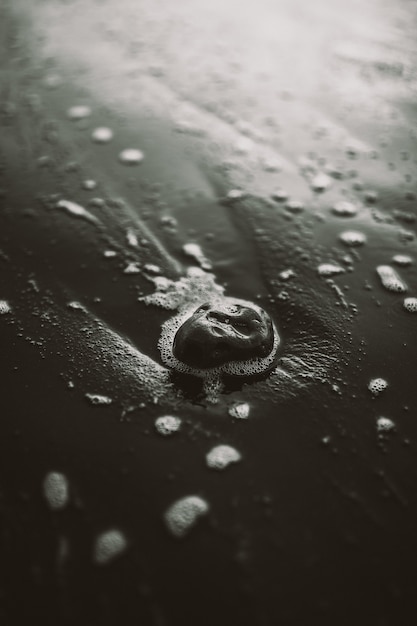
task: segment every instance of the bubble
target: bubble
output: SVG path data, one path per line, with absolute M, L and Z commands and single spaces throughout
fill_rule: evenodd
M 392 257 L 392 261 L 398 265 L 401 266 L 405 267 L 411 265 L 413 262 L 412 256 L 399 254 Z
M 168 415 L 167 416 L 163 416 L 156 419 L 155 423 L 155 427 L 158 433 L 165 436 L 171 435 L 175 433 L 180 429 L 181 423 L 181 419 L 177 417 Z
M 363 245 L 366 241 L 366 235 L 360 231 L 345 231 L 340 234 L 339 238 L 341 242 L 350 247 L 354 247 Z
M 64 508 L 68 504 L 69 498 L 69 485 L 66 477 L 62 473 L 56 472 L 49 472 L 46 476 L 43 482 L 43 488 L 44 494 L 50 508 L 54 510 L 59 510 Z
M 401 279 L 397 273 L 391 266 L 385 265 L 381 265 L 376 268 L 376 270 L 379 276 L 382 284 L 384 288 L 390 291 L 400 293 L 407 291 L 407 287 Z
M 234 448 L 228 445 L 220 445 L 213 448 L 206 456 L 206 462 L 208 467 L 212 469 L 220 470 L 224 469 L 231 464 L 237 462 L 241 460 L 241 454 Z
M 329 263 L 325 263 L 318 266 L 317 270 L 319 275 L 321 276 L 328 277 L 340 274 L 345 272 L 344 268 L 338 265 Z
M 195 259 L 202 269 L 207 270 L 211 270 L 212 266 L 211 262 L 206 258 L 201 248 L 198 244 L 194 243 L 188 243 L 183 245 L 183 250 L 186 255 L 191 257 Z
M 417 298 L 415 297 L 409 297 L 404 299 L 403 306 L 406 311 L 410 313 L 417 313 Z
M 77 105 L 70 107 L 67 111 L 67 117 L 74 121 L 84 119 L 90 116 L 92 112 L 90 107 L 85 105 Z
M 85 396 L 90 402 L 91 404 L 96 405 L 109 405 L 112 403 L 112 399 L 110 397 L 103 395 L 86 393 Z
M 113 529 L 100 534 L 96 539 L 94 549 L 94 559 L 97 564 L 104 565 L 110 562 L 125 551 L 127 547 L 127 541 L 124 535 L 120 530 Z
M 107 143 L 112 140 L 113 136 L 113 132 L 110 128 L 106 127 L 98 127 L 93 130 L 93 131 L 91 135 L 91 138 L 94 142 L 102 144 L 103 143 Z
M 240 403 L 236 403 L 231 406 L 228 411 L 229 415 L 234 418 L 241 419 L 246 419 L 249 417 L 250 411 L 250 406 L 247 402 L 244 402 Z
M 165 513 L 165 522 L 168 529 L 175 537 L 180 538 L 184 537 L 196 523 L 200 517 L 206 514 L 209 510 L 209 504 L 199 496 L 193 495 L 178 500 L 171 505 Z
M 390 419 L 385 417 L 379 417 L 377 420 L 377 428 L 378 432 L 389 432 L 394 430 L 395 426 L 394 422 Z
M 11 312 L 11 308 L 9 304 L 6 300 L 0 300 L 0 315 L 4 315 L 9 313 Z
M 134 165 L 138 164 L 142 162 L 144 158 L 144 154 L 141 150 L 130 148 L 132 149 L 126 149 L 122 151 L 119 155 L 119 160 L 124 164 L 130 165 Z
M 334 214 L 341 217 L 351 217 L 355 216 L 358 212 L 358 208 L 353 203 L 346 201 L 338 201 L 331 209 Z
M 80 205 L 74 202 L 66 200 L 61 200 L 57 202 L 56 208 L 61 208 L 69 212 L 72 216 L 83 218 L 89 221 L 94 222 L 98 221 L 96 217 Z
M 368 388 L 371 393 L 376 396 L 386 389 L 388 386 L 388 382 L 382 378 L 375 378 L 370 381 L 368 385 Z
M 311 188 L 316 192 L 323 192 L 330 186 L 332 182 L 330 177 L 323 173 L 320 173 L 313 177 L 311 181 Z

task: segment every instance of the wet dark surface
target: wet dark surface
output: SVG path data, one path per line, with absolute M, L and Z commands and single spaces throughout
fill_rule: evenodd
M 1 8 L 0 157 L 0 298 L 11 310 L 0 307 L 0 342 L 2 354 L 2 411 L 0 436 L 1 624 L 224 624 L 366 624 L 372 626 L 407 624 L 413 622 L 416 575 L 417 314 L 404 310 L 404 298 L 417 296 L 416 248 L 415 19 L 413 4 L 376 1 L 367 5 L 320 2 L 313 8 L 299 2 L 242 7 L 220 3 L 119 3 L 105 2 L 4 3 Z M 270 314 L 282 338 L 278 371 L 261 379 L 230 382 L 213 405 L 191 379 L 172 377 L 163 365 L 157 346 L 161 325 L 176 313 L 139 300 L 155 291 L 155 275 L 179 281 L 196 262 L 181 249 L 188 242 L 199 244 L 226 295 L 255 302 Z M 210 508 L 183 539 L 171 536 L 163 519 L 168 506 L 187 495 L 199 495 Z M 98 535 L 114 528 L 125 536 L 126 550 L 102 564 L 94 550 Z M 49 472 L 60 472 L 69 482 L 69 499 L 55 511 L 42 487 Z M 218 444 L 228 444 L 240 452 L 242 460 L 221 472 L 207 468 L 206 454 Z M 388 291 L 375 270 L 382 265 L 394 267 L 408 291 Z M 164 438 L 155 430 L 155 418 L 174 414 L 182 419 L 180 432 Z M 141 149 L 146 158 L 138 165 L 123 165 L 118 155 L 127 148 Z M 93 129 L 111 127 L 114 138 L 101 146 L 90 139 Z M 362 245 L 349 246 L 338 238 L 347 230 L 367 236 Z M 88 105 L 92 114 L 77 121 L 68 119 L 69 108 Z M 237 403 L 249 404 L 249 418 L 239 419 L 228 412 Z M 358 208 L 354 215 L 343 216 L 334 207 L 343 199 Z M 387 380 L 387 388 L 374 396 L 368 388 L 371 379 Z M 59 201 L 73 202 L 86 211 L 77 215 Z M 393 255 L 410 255 L 410 265 L 395 264 Z M 381 416 L 392 420 L 392 430 L 381 430 Z M 88 394 L 111 399 L 94 405 Z

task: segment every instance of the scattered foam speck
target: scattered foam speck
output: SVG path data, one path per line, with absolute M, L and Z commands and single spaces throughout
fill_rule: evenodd
M 73 310 L 77 310 L 79 311 L 86 312 L 86 310 L 84 306 L 80 303 L 76 301 L 72 301 L 68 303 L 67 302 L 67 307 Z
M 128 264 L 123 271 L 126 274 L 135 274 L 140 273 L 140 269 L 139 266 L 137 262 L 132 262 Z
M 220 445 L 213 448 L 206 456 L 206 462 L 208 467 L 212 469 L 220 470 L 224 469 L 231 464 L 237 462 L 241 460 L 241 454 L 234 448 L 228 445 Z
M 188 243 L 183 245 L 183 250 L 186 255 L 194 258 L 196 262 L 200 265 L 202 269 L 207 270 L 211 270 L 212 266 L 211 262 L 206 258 L 201 248 L 198 244 L 192 243 Z
M 119 530 L 113 529 L 99 535 L 96 539 L 94 549 L 94 559 L 97 564 L 104 565 L 110 562 L 125 551 L 127 547 L 127 542 L 123 533 Z
M 242 402 L 244 403 L 236 403 L 231 406 L 228 411 L 229 415 L 235 418 L 240 419 L 246 419 L 249 417 L 250 411 L 250 406 L 248 403 Z
M 57 208 L 61 208 L 69 212 L 72 216 L 83 218 L 89 221 L 94 222 L 98 221 L 96 217 L 80 205 L 74 202 L 66 200 L 61 200 L 56 204 Z
M 290 200 L 286 202 L 285 207 L 287 210 L 293 213 L 298 213 L 304 210 L 304 203 L 298 200 Z
M 336 215 L 342 217 L 351 217 L 355 216 L 358 212 L 357 206 L 350 202 L 342 200 L 334 204 L 332 208 L 332 212 Z
M 393 256 L 392 259 L 393 262 L 400 266 L 406 267 L 412 264 L 414 262 L 413 261 L 412 257 L 408 255 L 399 254 Z
M 128 229 L 126 235 L 127 240 L 128 244 L 132 247 L 137 247 L 138 245 L 138 240 L 136 234 L 130 229 Z
M 214 275 L 206 273 L 202 269 L 194 267 L 187 270 L 186 276 L 177 281 L 173 281 L 164 277 L 156 277 L 152 279 L 156 288 L 156 292 L 139 299 L 148 304 L 153 304 L 169 310 L 181 309 L 185 306 L 191 306 L 210 299 L 215 295 L 219 295 L 224 292 L 224 288 L 216 284 Z
M 74 121 L 80 120 L 86 118 L 90 116 L 92 111 L 90 107 L 85 105 L 77 105 L 70 107 L 67 111 L 67 117 Z
M 207 514 L 209 507 L 208 503 L 199 496 L 192 495 L 180 499 L 173 503 L 167 510 L 164 515 L 167 528 L 175 537 L 180 538 L 184 537 L 196 523 L 201 516 Z
M 311 183 L 311 188 L 316 192 L 322 192 L 326 190 L 331 184 L 332 183 L 331 179 L 328 175 L 323 173 L 318 174 L 312 178 Z
M 384 417 L 379 417 L 377 420 L 377 428 L 378 432 L 389 432 L 395 429 L 395 425 L 393 421 L 391 419 Z
M 113 136 L 113 132 L 110 128 L 106 127 L 97 127 L 97 128 L 93 130 L 91 137 L 94 142 L 99 143 L 107 143 L 112 140 Z
M 138 164 L 142 162 L 144 158 L 144 153 L 137 149 L 126 149 L 122 151 L 119 155 L 119 160 L 124 164 L 130 165 L 134 165 Z
M 46 476 L 43 482 L 43 488 L 44 494 L 50 508 L 54 510 L 59 510 L 64 508 L 67 504 L 69 500 L 69 485 L 66 477 L 62 473 L 56 472 L 49 472 Z
M 409 297 L 404 299 L 403 306 L 406 311 L 410 313 L 417 313 L 417 298 L 415 297 Z
M 341 242 L 350 247 L 354 247 L 364 245 L 367 239 L 365 234 L 361 232 L 351 230 L 353 231 L 345 231 L 340 234 L 339 238 Z
M 371 393 L 376 396 L 386 389 L 388 387 L 388 383 L 385 379 L 381 378 L 375 378 L 370 381 L 368 385 L 368 388 Z
M 11 308 L 9 304 L 6 300 L 0 300 L 0 315 L 4 315 L 9 313 L 11 312 Z
M 181 423 L 181 419 L 175 416 L 171 416 L 167 415 L 168 416 L 162 416 L 156 419 L 155 423 L 155 427 L 158 433 L 165 436 L 171 435 L 175 433 L 180 429 Z
M 399 276 L 397 272 L 390 266 L 386 265 L 379 265 L 376 269 L 382 284 L 384 288 L 390 291 L 401 293 L 405 292 L 407 289 L 406 285 Z
M 112 399 L 110 397 L 103 395 L 86 393 L 85 396 L 90 402 L 91 404 L 96 405 L 109 405 L 112 403 Z
M 83 181 L 82 186 L 84 189 L 88 190 L 92 190 L 96 188 L 97 187 L 97 183 L 95 180 L 91 179 L 87 179 Z
M 326 263 L 318 266 L 317 270 L 319 275 L 321 276 L 328 277 L 340 274 L 345 272 L 344 268 L 336 264 Z

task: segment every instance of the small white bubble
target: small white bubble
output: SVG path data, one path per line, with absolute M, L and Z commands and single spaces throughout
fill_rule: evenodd
M 393 421 L 391 419 L 384 417 L 379 417 L 377 420 L 377 428 L 378 432 L 389 432 L 395 429 L 395 425 Z
M 400 266 L 406 267 L 412 264 L 413 260 L 411 256 L 407 255 L 398 254 L 393 256 L 392 259 L 393 262 Z
M 169 531 L 176 537 L 180 538 L 185 536 L 197 522 L 199 518 L 207 513 L 209 509 L 208 503 L 200 497 L 195 495 L 182 498 L 172 504 L 165 513 L 165 522 Z
M 272 198 L 278 202 L 283 202 L 287 200 L 289 196 L 288 192 L 283 189 L 278 189 L 272 193 Z
M 375 378 L 370 381 L 368 385 L 368 388 L 371 393 L 376 396 L 386 389 L 388 386 L 388 382 L 382 378 Z
M 337 275 L 345 272 L 344 268 L 340 266 L 335 264 L 326 263 L 318 266 L 317 270 L 319 275 L 322 276 L 327 277 Z
M 156 275 L 156 274 L 160 274 L 162 270 L 161 269 L 160 267 L 154 264 L 145 264 L 144 266 L 144 270 L 149 273 Z
M 354 247 L 363 245 L 366 241 L 366 236 L 364 233 L 357 231 L 344 231 L 338 238 L 346 245 L 350 247 Z
M 121 531 L 114 529 L 100 534 L 96 539 L 94 549 L 94 559 L 97 564 L 104 565 L 110 562 L 125 551 L 127 547 L 127 542 L 125 537 Z
M 346 201 L 338 201 L 332 208 L 332 212 L 336 215 L 342 217 L 351 217 L 355 216 L 358 212 L 358 208 L 353 203 Z
M 104 127 L 98 127 L 92 132 L 91 136 L 92 140 L 97 143 L 107 143 L 112 140 L 113 136 L 113 132 L 110 128 Z
M 157 418 L 155 422 L 155 427 L 158 433 L 164 436 L 171 435 L 175 433 L 180 429 L 181 423 L 181 419 L 175 416 L 162 416 Z
M 112 403 L 112 399 L 110 397 L 103 395 L 86 393 L 85 396 L 93 405 L 109 405 Z
M 401 279 L 397 273 L 391 266 L 385 265 L 381 265 L 376 268 L 376 270 L 379 276 L 382 284 L 385 289 L 395 292 L 400 293 L 404 292 L 408 289 L 405 284 Z
M 409 297 L 404 299 L 403 306 L 406 311 L 410 313 L 417 313 L 417 298 L 415 297 Z
M 43 482 L 43 488 L 45 497 L 51 509 L 56 510 L 62 509 L 67 505 L 69 498 L 69 487 L 67 479 L 62 473 L 56 472 L 49 472 L 46 476 Z
M 234 448 L 228 445 L 220 445 L 213 448 L 206 456 L 207 466 L 212 469 L 220 470 L 225 469 L 229 465 L 237 462 L 241 460 L 241 454 Z
M 230 407 L 228 411 L 229 415 L 235 418 L 240 419 L 247 419 L 249 416 L 250 411 L 250 407 L 248 403 L 236 403 Z
M 91 114 L 91 109 L 89 106 L 81 105 L 75 105 L 77 106 L 70 107 L 67 111 L 67 115 L 69 119 L 74 120 L 74 121 L 83 119 L 89 117 Z
M 130 165 L 134 165 L 138 164 L 142 162 L 144 158 L 144 153 L 137 149 L 126 149 L 122 151 L 119 155 L 119 160 L 124 164 Z
M 11 308 L 9 304 L 6 300 L 0 300 L 0 315 L 4 315 L 9 313 L 11 312 Z

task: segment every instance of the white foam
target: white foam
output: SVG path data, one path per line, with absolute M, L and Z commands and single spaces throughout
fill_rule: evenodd
M 200 517 L 206 514 L 209 510 L 209 506 L 207 502 L 200 497 L 195 495 L 191 495 L 180 499 L 173 503 L 167 510 L 164 515 L 166 524 L 168 529 L 175 537 L 180 538 L 184 537 L 196 523 Z
M 412 264 L 413 260 L 411 256 L 407 255 L 398 254 L 393 256 L 392 259 L 393 262 L 400 266 L 406 267 Z
M 334 204 L 331 210 L 336 215 L 342 217 L 351 217 L 355 216 L 358 212 L 358 207 L 352 203 L 344 200 L 343 200 Z
M 11 312 L 11 308 L 9 303 L 5 300 L 0 300 L 0 315 L 4 315 L 9 313 Z
M 371 393 L 376 396 L 386 389 L 388 387 L 388 383 L 385 379 L 381 378 L 375 378 L 370 381 L 368 385 L 368 388 Z
M 70 107 L 67 111 L 67 117 L 74 121 L 80 120 L 86 118 L 90 116 L 92 111 L 90 107 L 85 105 L 77 105 Z
M 132 247 L 137 247 L 138 245 L 138 241 L 137 236 L 133 231 L 132 229 L 128 229 L 126 233 L 126 236 L 128 244 Z
M 54 510 L 59 510 L 64 508 L 68 504 L 69 498 L 69 485 L 67 479 L 64 474 L 57 472 L 49 472 L 46 476 L 43 482 L 43 488 L 44 494 L 50 508 Z
M 145 156 L 142 151 L 137 149 L 130 148 L 124 150 L 120 152 L 119 156 L 119 160 L 124 164 L 130 165 L 134 165 L 138 164 L 142 162 Z
M 395 425 L 393 421 L 391 419 L 384 417 L 379 417 L 377 420 L 377 428 L 378 432 L 389 432 L 395 429 Z
M 359 231 L 350 230 L 352 231 L 345 231 L 340 234 L 339 238 L 341 242 L 350 247 L 354 247 L 364 245 L 367 239 L 365 234 Z
M 384 288 L 390 291 L 401 293 L 405 292 L 407 289 L 406 285 L 399 276 L 397 272 L 390 266 L 386 265 L 381 265 L 376 268 L 376 270 L 379 276 L 382 284 Z
M 228 445 L 220 445 L 213 448 L 206 456 L 206 462 L 208 467 L 212 469 L 220 470 L 224 469 L 230 465 L 230 464 L 235 463 L 241 460 L 241 454 L 234 448 Z
M 345 272 L 344 268 L 338 265 L 329 263 L 325 263 L 318 266 L 317 270 L 319 275 L 322 276 L 327 277 L 337 275 Z
M 239 419 L 248 419 L 250 412 L 250 405 L 245 402 L 239 402 L 234 404 L 229 408 L 228 412 L 230 416 Z
M 82 187 L 87 190 L 92 190 L 96 188 L 97 187 L 97 183 L 95 180 L 89 179 L 83 180 Z
M 91 138 L 94 142 L 99 143 L 107 143 L 112 140 L 113 136 L 113 132 L 110 128 L 106 127 L 96 127 L 98 128 L 94 129 L 91 135 Z
M 322 192 L 324 191 L 331 185 L 332 181 L 330 177 L 326 174 L 322 173 L 320 173 L 315 176 L 312 179 L 310 184 L 312 189 L 317 192 Z
M 211 270 L 212 266 L 211 262 L 206 258 L 201 248 L 198 244 L 194 243 L 188 243 L 183 245 L 183 250 L 186 255 L 191 257 L 195 259 L 202 269 L 207 270 Z
M 135 274 L 140 273 L 140 268 L 138 263 L 136 262 L 131 262 L 124 268 L 123 272 L 126 274 Z
M 171 435 L 175 433 L 180 429 L 181 423 L 181 419 L 175 416 L 166 415 L 168 416 L 162 416 L 156 419 L 155 423 L 155 427 L 158 433 L 164 436 Z
M 113 529 L 100 534 L 96 539 L 94 549 L 94 559 L 97 564 L 104 565 L 110 562 L 125 551 L 127 547 L 127 541 L 123 533 L 117 529 Z
M 298 200 L 290 200 L 286 202 L 285 207 L 288 210 L 294 213 L 296 213 L 300 212 L 304 210 L 304 203 Z
M 177 281 L 170 280 L 165 277 L 159 276 L 151 279 L 156 288 L 156 292 L 139 299 L 147 304 L 152 304 L 170 310 L 181 309 L 207 301 L 223 293 L 225 289 L 216 283 L 214 275 L 205 272 L 198 267 L 188 268 L 186 275 Z
M 406 311 L 410 313 L 417 313 L 417 298 L 415 297 L 409 297 L 404 299 L 403 306 Z
M 61 200 L 57 202 L 56 207 L 64 209 L 72 215 L 76 217 L 80 217 L 92 222 L 98 222 L 97 218 L 83 207 L 80 205 L 74 202 L 66 200 Z
M 110 405 L 112 402 L 112 398 L 109 397 L 104 395 L 86 393 L 85 396 L 93 405 Z

